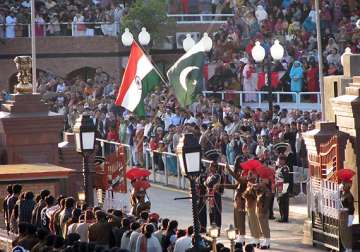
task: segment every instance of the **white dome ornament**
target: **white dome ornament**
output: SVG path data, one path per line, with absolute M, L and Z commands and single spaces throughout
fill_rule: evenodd
M 264 59 L 266 54 L 265 50 L 261 45 L 259 41 L 257 41 L 256 40 L 255 45 L 252 49 L 251 54 L 252 52 L 252 57 L 254 58 L 255 62 L 259 63 L 263 61 Z
M 141 45 L 145 46 L 149 45 L 150 41 L 150 35 L 147 31 L 145 27 L 142 27 L 142 29 L 138 36 L 138 39 Z
M 209 34 L 205 32 L 203 35 L 202 39 L 201 39 L 204 46 L 204 48 L 206 52 L 210 52 L 212 48 L 213 44 L 212 39 L 207 35 Z
M 190 33 L 186 34 L 186 38 L 184 39 L 182 44 L 185 51 L 186 52 L 190 50 L 195 44 L 195 42 L 192 38 L 190 34 L 188 34 Z
M 127 27 L 126 29 L 125 27 L 125 32 L 122 34 L 121 39 L 123 45 L 128 47 L 132 45 L 134 39 L 132 34 Z
M 344 66 L 344 62 L 343 62 L 345 54 L 346 55 L 351 55 L 352 54 L 351 50 L 352 49 L 348 47 L 344 50 L 346 51 L 341 55 L 341 65 Z
M 284 55 L 284 49 L 282 45 L 280 44 L 279 40 L 275 40 L 273 45 L 272 45 L 270 49 L 270 53 L 272 57 L 275 61 L 278 61 L 282 59 Z

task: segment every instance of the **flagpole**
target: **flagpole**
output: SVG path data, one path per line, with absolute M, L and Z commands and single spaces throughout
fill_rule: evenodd
M 37 67 L 36 58 L 36 47 L 35 20 L 35 0 L 31 0 L 31 45 L 32 63 L 32 79 L 33 93 L 35 94 L 37 91 L 37 80 L 36 71 Z
M 168 81 L 167 78 L 165 78 L 156 65 L 153 61 L 152 58 L 148 57 L 151 55 L 148 55 L 147 50 L 139 43 L 134 39 L 134 42 L 139 46 L 146 56 L 149 61 L 151 62 L 154 67 L 155 72 L 159 75 L 160 78 L 167 87 L 169 87 L 170 86 Z

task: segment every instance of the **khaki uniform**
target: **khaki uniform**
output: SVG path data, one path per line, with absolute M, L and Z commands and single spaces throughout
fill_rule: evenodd
M 239 233 L 239 235 L 244 236 L 246 235 L 245 221 L 246 209 L 245 210 L 246 205 L 246 201 L 244 197 L 242 195 L 244 192 L 246 188 L 246 183 L 245 181 L 239 183 L 236 188 L 234 196 L 234 224 Z
M 269 217 L 269 210 L 271 198 L 271 192 L 269 188 L 264 184 L 260 184 L 258 189 L 257 192 L 257 218 L 258 216 L 259 223 L 263 237 L 268 239 L 270 238 Z
M 261 236 L 261 232 L 257 215 L 256 214 L 256 209 L 257 199 L 255 187 L 255 184 L 249 183 L 248 182 L 247 188 L 244 193 L 243 196 L 246 200 L 246 209 L 248 216 L 249 227 L 251 235 L 254 239 L 258 240 Z

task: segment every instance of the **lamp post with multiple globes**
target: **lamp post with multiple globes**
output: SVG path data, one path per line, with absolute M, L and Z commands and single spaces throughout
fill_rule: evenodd
M 271 81 L 272 73 L 272 63 L 271 56 L 274 61 L 278 61 L 282 59 L 284 55 L 284 49 L 282 45 L 280 44 L 279 40 L 275 40 L 274 43 L 270 49 L 270 55 L 266 53 L 265 49 L 261 45 L 259 41 L 256 41 L 255 45 L 252 49 L 252 56 L 256 63 L 260 63 L 264 62 L 266 66 L 267 78 L 266 84 L 268 91 L 268 96 L 269 110 L 271 115 L 272 115 L 273 107 L 272 86 L 272 79 Z

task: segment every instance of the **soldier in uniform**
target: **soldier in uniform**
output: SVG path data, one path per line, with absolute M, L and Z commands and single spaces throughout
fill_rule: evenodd
M 345 252 L 352 252 L 352 232 L 351 226 L 353 225 L 354 213 L 355 210 L 354 205 L 354 198 L 350 190 L 352 185 L 352 177 L 356 174 L 352 170 L 348 169 L 343 169 L 338 172 L 338 177 L 341 182 L 340 189 L 340 198 L 342 205 L 344 211 L 340 211 L 343 213 L 343 217 L 340 216 L 339 227 L 340 231 L 340 235 L 341 241 L 345 249 Z
M 279 204 L 280 219 L 278 219 L 278 223 L 279 222 L 285 223 L 288 222 L 289 210 L 289 196 L 290 174 L 290 170 L 288 166 L 286 165 L 287 157 L 284 155 L 279 155 L 277 162 L 277 165 L 275 173 L 276 192 L 277 196 L 278 206 Z
M 222 181 L 222 174 L 220 170 L 216 161 L 212 161 L 212 162 L 209 167 L 209 173 L 206 179 L 205 184 L 207 188 L 208 194 L 209 213 L 210 223 L 214 223 L 217 227 L 221 228 L 222 218 L 221 220 L 222 206 L 222 202 L 221 198 L 223 191 L 223 190 L 222 186 L 218 186 Z
M 252 240 L 248 244 L 252 244 L 257 247 L 260 247 L 259 239 L 260 239 L 261 232 L 257 215 L 256 214 L 257 195 L 256 194 L 256 182 L 257 178 L 256 174 L 252 171 L 248 171 L 247 178 L 247 186 L 245 191 L 243 194 L 244 199 L 245 197 L 246 203 L 246 211 L 248 216 L 248 220 L 250 232 L 252 237 Z
M 257 201 L 257 215 L 259 222 L 262 234 L 264 238 L 263 242 L 260 244 L 260 248 L 263 249 L 269 249 L 270 247 L 270 239 L 269 216 L 269 206 L 271 202 L 271 176 L 273 176 L 272 172 L 264 172 L 259 174 L 261 179 L 260 180 L 256 187 Z M 265 169 L 270 169 L 268 168 L 262 168 Z
M 206 230 L 207 224 L 207 205 L 206 207 L 207 201 L 206 195 L 207 193 L 207 187 L 205 186 L 206 176 L 205 174 L 201 174 L 197 179 L 197 184 L 196 182 L 197 187 L 196 187 L 198 195 L 198 203 L 199 215 L 199 219 L 200 225 L 202 230 Z
M 239 243 L 245 244 L 245 237 L 246 233 L 245 224 L 245 218 L 246 212 L 245 208 L 246 202 L 243 196 L 244 191 L 245 192 L 247 184 L 247 181 L 245 177 L 242 177 L 242 169 L 240 165 L 241 160 L 239 155 L 235 161 L 234 168 L 234 172 L 227 166 L 226 168 L 231 176 L 235 179 L 235 184 L 226 184 L 222 186 L 226 189 L 231 189 L 235 190 L 234 197 L 234 224 L 237 231 L 238 237 L 236 241 Z

